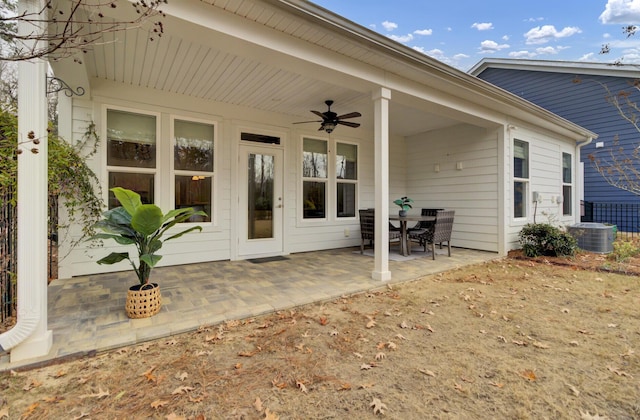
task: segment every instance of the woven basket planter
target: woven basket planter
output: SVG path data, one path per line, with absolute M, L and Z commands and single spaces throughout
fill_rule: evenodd
M 134 285 L 129 288 L 125 304 L 125 309 L 128 317 L 134 319 L 150 317 L 158 313 L 161 307 L 161 298 L 160 289 L 157 283 L 151 283 L 144 285 Z

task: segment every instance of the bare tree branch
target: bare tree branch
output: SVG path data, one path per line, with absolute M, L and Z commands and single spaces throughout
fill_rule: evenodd
M 65 2 L 46 0 L 44 8 L 35 13 L 17 10 L 14 0 L 3 0 L 0 4 L 0 38 L 9 44 L 0 50 L 0 61 L 19 61 L 45 57 L 51 61 L 72 56 L 79 52 L 87 52 L 90 47 L 101 39 L 104 34 L 114 32 L 144 27 L 148 27 L 150 41 L 162 36 L 164 32 L 162 20 L 165 15 L 159 8 L 169 0 L 141 0 L 131 3 L 119 0 L 70 0 Z M 130 19 L 121 20 L 109 18 L 107 10 L 125 6 L 129 3 L 135 10 L 135 15 Z M 18 23 L 32 25 L 35 30 L 19 35 L 17 29 Z M 44 34 L 39 30 L 43 25 L 48 28 L 48 32 Z

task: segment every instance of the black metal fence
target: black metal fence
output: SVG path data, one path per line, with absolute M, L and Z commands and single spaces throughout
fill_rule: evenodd
M 618 233 L 618 237 L 622 236 L 628 239 L 632 239 L 636 237 L 640 237 L 640 203 L 602 203 L 585 201 L 581 203 L 582 207 L 581 218 L 582 222 L 594 222 L 615 225 Z
M 0 189 L 0 324 L 4 324 L 9 318 L 16 315 L 17 299 L 16 283 L 17 277 L 17 207 L 11 204 L 15 196 L 15 192 L 8 189 Z M 57 278 L 58 258 L 57 246 L 58 234 L 58 196 L 50 196 L 48 206 L 48 277 L 49 281 Z

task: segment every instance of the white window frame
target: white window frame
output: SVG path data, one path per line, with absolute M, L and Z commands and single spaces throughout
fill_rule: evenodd
M 333 162 L 333 168 L 332 172 L 334 180 L 333 207 L 335 219 L 340 221 L 349 220 L 355 220 L 358 214 L 360 170 L 360 148 L 359 143 L 339 140 L 334 140 L 333 150 L 334 150 L 332 162 Z M 341 179 L 337 177 L 336 158 L 337 160 L 337 149 L 338 143 L 346 145 L 352 145 L 356 147 L 356 179 Z M 338 185 L 339 183 L 355 185 L 355 189 L 354 216 L 339 217 L 337 213 L 337 197 Z
M 573 201 L 573 197 L 575 189 L 574 182 L 575 177 L 574 172 L 574 159 L 573 154 L 566 152 L 561 152 L 561 184 L 562 188 L 560 196 L 563 198 L 563 203 L 561 204 L 562 210 L 562 216 L 573 216 L 574 210 Z M 571 165 L 570 170 L 570 174 L 571 180 L 567 183 L 564 179 L 564 159 L 565 155 L 569 156 L 569 161 Z M 564 187 L 571 187 L 571 192 L 568 197 L 565 197 L 564 191 Z M 569 205 L 570 213 L 566 213 L 564 211 L 567 199 L 569 200 Z
M 512 169 L 511 173 L 512 177 L 512 189 L 511 201 L 512 199 L 511 213 L 515 221 L 522 221 L 527 220 L 529 213 L 530 200 L 529 200 L 531 169 L 531 153 L 530 142 L 516 138 L 513 138 L 512 145 Z M 515 148 L 516 142 L 526 143 L 527 147 L 527 178 L 519 177 L 515 177 Z M 516 182 L 522 183 L 524 187 L 523 195 L 523 216 L 516 216 L 515 211 L 515 195 L 516 191 L 515 186 Z
M 109 197 L 109 173 L 114 172 L 137 174 L 152 174 L 154 177 L 154 204 L 159 205 L 163 202 L 163 197 L 160 196 L 159 179 L 158 175 L 162 172 L 162 158 L 164 151 L 161 132 L 161 113 L 135 108 L 125 107 L 107 104 L 102 105 L 102 138 L 106 140 L 102 143 L 102 158 L 104 170 L 103 174 L 104 183 L 107 187 L 103 193 L 105 203 L 108 203 Z M 156 164 L 155 168 L 143 168 L 124 166 L 113 166 L 107 165 L 108 149 L 109 145 L 108 134 L 108 118 L 107 120 L 108 110 L 120 111 L 151 116 L 155 117 L 156 127 Z
M 209 176 L 212 178 L 211 183 L 211 209 L 210 222 L 205 222 L 183 223 L 186 225 L 205 225 L 218 226 L 217 212 L 219 199 L 215 194 L 219 192 L 217 171 L 219 167 L 218 157 L 220 153 L 219 149 L 218 132 L 218 121 L 211 119 L 206 119 L 194 118 L 171 113 L 169 120 L 169 131 L 170 147 L 168 152 L 170 173 L 168 182 L 170 186 L 169 190 L 170 194 L 169 200 L 171 209 L 175 209 L 175 175 L 204 176 Z M 177 120 L 204 124 L 213 125 L 213 170 L 208 172 L 185 170 L 176 170 L 174 161 L 175 143 L 175 121 Z
M 308 224 L 325 223 L 329 221 L 337 223 L 351 223 L 358 218 L 359 198 L 359 190 L 361 167 L 360 156 L 361 152 L 359 143 L 357 142 L 338 139 L 328 139 L 310 135 L 301 135 L 298 157 L 298 163 L 301 173 L 299 184 L 300 209 L 298 212 L 299 221 L 303 224 Z M 327 178 L 318 178 L 304 177 L 302 173 L 302 168 L 304 149 L 304 139 L 323 141 L 327 144 Z M 325 218 L 304 218 L 304 181 L 321 182 L 325 182 Z M 357 162 L 356 179 L 352 180 L 348 179 L 338 179 L 336 172 L 337 144 L 355 145 L 357 150 L 356 155 Z M 338 183 L 355 184 L 355 213 L 353 217 L 338 217 L 337 212 L 337 187 Z

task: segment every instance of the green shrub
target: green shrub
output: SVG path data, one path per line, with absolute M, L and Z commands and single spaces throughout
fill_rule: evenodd
M 613 242 L 613 252 L 609 256 L 610 259 L 613 259 L 618 262 L 623 262 L 632 257 L 634 257 L 640 254 L 640 249 L 637 244 L 631 241 L 625 241 L 622 240 Z
M 529 223 L 523 227 L 519 235 L 520 242 L 524 253 L 527 257 L 548 256 L 574 256 L 577 249 L 577 241 L 568 233 L 552 225 L 543 223 Z

